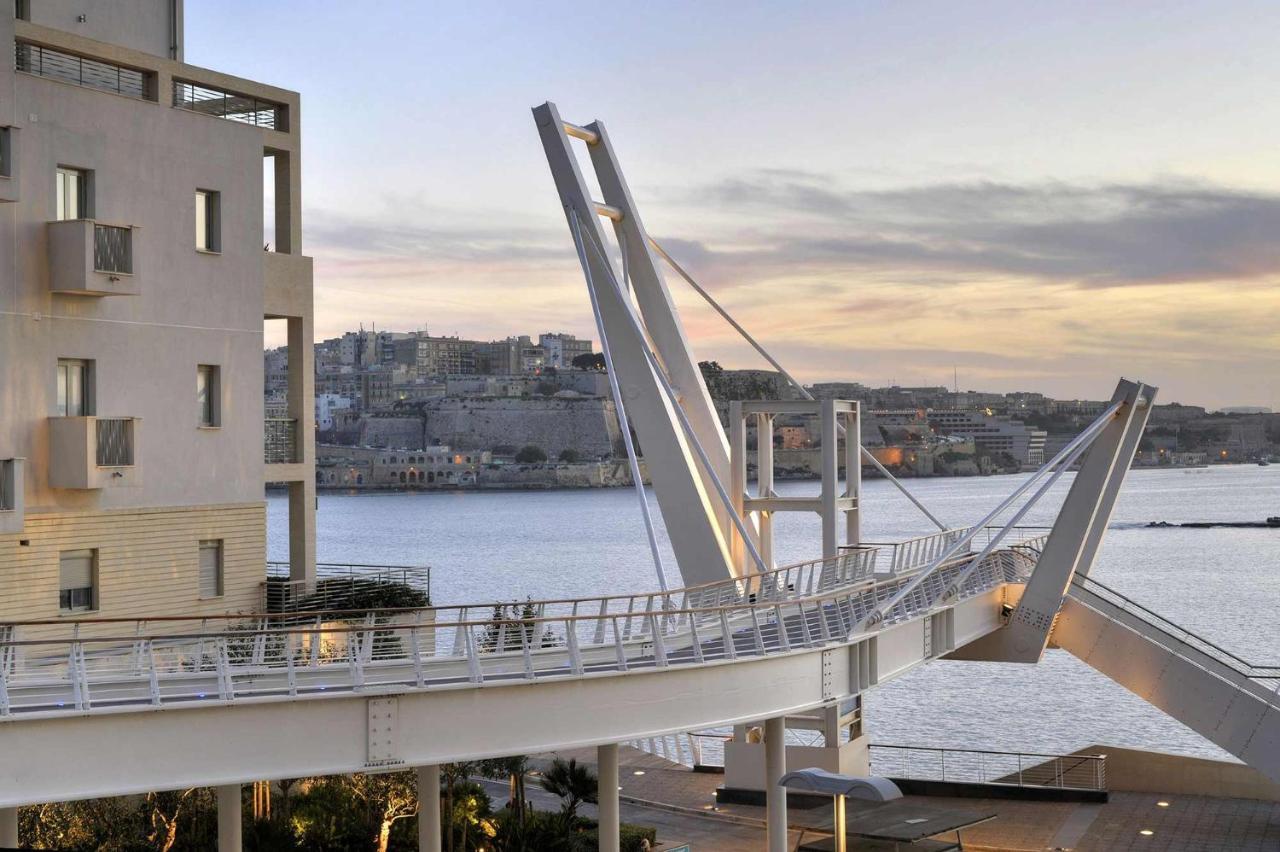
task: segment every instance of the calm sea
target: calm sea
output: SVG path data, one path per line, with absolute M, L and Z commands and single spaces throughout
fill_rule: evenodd
M 633 489 L 548 492 L 335 494 L 318 498 L 318 550 L 320 561 L 431 565 L 433 600 L 445 604 L 642 591 L 656 588 L 654 570 Z M 1147 521 L 1256 520 L 1280 513 L 1280 465 L 1217 467 L 1205 470 L 1136 470 L 1129 475 L 1093 576 L 1176 622 L 1257 663 L 1280 664 L 1280 529 L 1146 529 Z M 1100 743 L 1225 758 L 1217 748 L 1063 652 L 1050 651 L 1040 666 L 936 662 L 875 690 L 867 699 L 867 724 L 874 742 L 1010 750 L 1055 752 Z M 976 522 L 1022 481 L 1016 476 L 908 481 L 908 487 L 945 522 L 959 527 Z M 889 541 L 930 532 L 934 528 L 886 481 L 864 482 L 864 539 Z M 821 548 L 817 517 L 797 514 L 779 520 L 776 549 L 779 564 L 815 557 Z M 269 553 L 274 560 L 287 556 L 287 499 L 274 494 L 268 499 Z M 1068 486 L 1068 475 L 1022 523 L 1050 524 Z M 783 493 L 816 492 L 816 483 L 782 483 Z M 673 588 L 682 584 L 669 552 L 666 573 Z

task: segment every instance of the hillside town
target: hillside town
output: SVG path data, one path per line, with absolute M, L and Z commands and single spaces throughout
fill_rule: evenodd
M 603 487 L 629 484 L 630 475 L 602 355 L 594 351 L 593 341 L 558 331 L 485 342 L 419 332 L 356 330 L 315 344 L 315 420 L 317 432 L 317 487 L 326 490 Z M 816 398 L 858 400 L 862 406 L 862 440 L 879 462 L 898 477 L 973 476 L 1016 472 L 1041 466 L 1105 408 L 1104 400 L 1060 400 L 1032 391 L 997 393 L 944 387 L 872 387 L 856 382 L 819 382 L 807 387 Z M 1201 406 L 1172 403 L 1156 405 L 1134 462 L 1138 466 L 1200 467 L 1226 463 L 1268 463 L 1280 450 L 1280 416 L 1258 407 L 1210 411 Z M 792 399 L 800 395 L 777 371 L 724 368 L 716 362 L 702 362 L 703 376 L 724 420 L 730 399 Z M 802 479 L 818 476 L 821 438 L 816 420 L 782 417 L 774 428 L 776 477 Z M 289 420 L 287 347 L 265 352 L 267 423 Z

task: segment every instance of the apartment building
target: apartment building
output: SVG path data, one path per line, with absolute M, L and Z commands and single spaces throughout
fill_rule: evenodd
M 545 351 L 545 362 L 547 366 L 563 369 L 571 368 L 576 357 L 593 354 L 593 342 L 589 339 L 579 339 L 572 335 L 563 333 L 544 333 L 539 336 L 538 346 Z
M 208 614 L 256 609 L 265 572 L 265 482 L 288 484 L 290 571 L 297 580 L 314 577 L 314 439 L 311 259 L 301 254 L 299 96 L 291 92 L 187 64 L 183 60 L 182 0 L 33 0 L 0 8 L 0 37 L 15 59 L 0 70 L 0 483 L 0 618 L 40 618 L 94 611 L 104 616 L 170 613 Z M 264 418 L 263 339 L 268 319 L 288 328 L 287 399 L 277 417 Z
M 973 440 L 979 452 L 992 455 L 1007 454 L 1024 466 L 1038 467 L 1045 462 L 1045 445 L 1047 434 L 1044 430 L 1033 429 L 1007 415 L 992 415 L 986 410 L 935 410 L 927 411 L 927 419 L 937 434 L 958 436 Z
M 415 334 L 394 342 L 395 362 L 415 370 L 419 376 L 448 375 L 452 374 L 467 375 L 476 373 L 476 342 L 452 337 L 433 337 L 423 334 Z

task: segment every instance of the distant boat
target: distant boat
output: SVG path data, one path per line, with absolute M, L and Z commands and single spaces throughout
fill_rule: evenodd
M 1257 462 L 1258 466 L 1263 466 L 1261 467 L 1269 466 L 1271 463 L 1269 457 L 1264 456 Z

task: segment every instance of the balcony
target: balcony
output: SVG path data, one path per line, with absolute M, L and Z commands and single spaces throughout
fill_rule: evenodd
M 15 70 L 69 84 L 143 100 L 154 100 L 154 73 L 111 63 L 57 50 L 25 41 L 16 41 L 15 46 Z
M 88 219 L 47 222 L 50 291 L 55 293 L 89 296 L 135 295 L 139 293 L 140 278 L 135 260 L 134 243 L 138 228 L 134 226 L 107 224 Z
M 298 420 L 288 418 L 266 418 L 265 423 L 264 460 L 266 464 L 299 464 Z
M 135 417 L 111 417 L 80 416 L 78 417 L 49 417 L 49 487 L 81 490 L 136 486 L 141 484 L 141 470 L 136 461 L 136 446 L 141 420 Z
M 20 458 L 0 459 L 0 534 L 22 532 L 24 525 L 24 459 Z
M 173 83 L 172 100 L 173 107 L 267 129 L 278 130 L 287 130 L 284 120 L 285 109 L 284 105 L 252 96 L 226 91 L 195 83 L 174 79 Z

